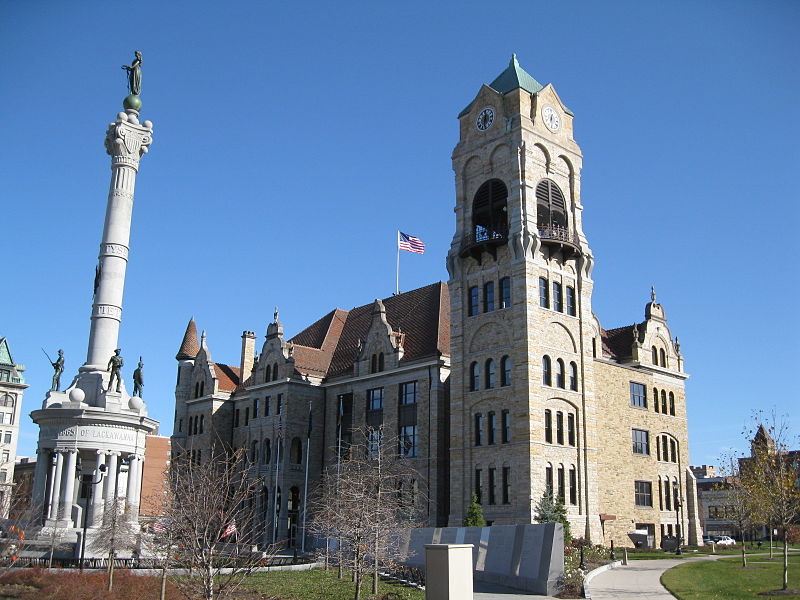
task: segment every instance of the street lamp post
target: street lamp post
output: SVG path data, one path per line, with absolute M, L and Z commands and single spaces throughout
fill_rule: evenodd
M 105 463 L 98 466 L 99 476 L 96 481 L 91 480 L 86 505 L 83 512 L 83 530 L 81 542 L 80 561 L 79 559 L 81 573 L 83 571 L 84 565 L 85 550 L 88 521 L 88 512 L 89 506 L 93 499 L 94 495 L 94 486 L 99 483 L 101 483 L 105 475 L 106 467 Z M 76 470 L 82 475 L 81 467 L 79 463 Z
M 674 504 L 675 504 L 676 518 L 676 529 L 677 547 L 675 553 L 677 555 L 682 555 L 682 551 L 681 546 L 682 539 L 683 529 L 680 525 L 680 512 L 681 504 L 680 500 L 676 498 Z

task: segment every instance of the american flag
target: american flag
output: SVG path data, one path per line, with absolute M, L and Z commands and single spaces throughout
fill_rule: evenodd
M 226 528 L 222 534 L 220 539 L 223 539 L 230 536 L 235 533 L 236 533 L 237 529 L 236 528 L 235 521 L 232 521 Z
M 424 254 L 425 248 L 425 244 L 418 237 L 398 231 L 398 247 L 400 250 L 404 250 L 415 253 Z
M 156 533 L 165 533 L 168 529 L 169 519 L 164 519 L 157 522 L 153 525 L 153 531 Z

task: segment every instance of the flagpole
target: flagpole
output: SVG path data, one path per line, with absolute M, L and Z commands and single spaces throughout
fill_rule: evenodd
M 309 474 L 309 465 L 310 443 L 312 424 L 312 411 L 311 413 L 312 404 L 309 399 L 309 420 L 307 436 L 307 443 L 305 461 L 305 475 L 303 499 L 303 514 L 302 523 L 301 552 L 305 553 L 306 529 L 307 503 L 308 480 Z
M 400 233 L 398 229 L 397 234 L 397 247 L 396 270 L 396 295 L 399 295 L 399 276 L 400 256 L 400 252 L 399 239 Z

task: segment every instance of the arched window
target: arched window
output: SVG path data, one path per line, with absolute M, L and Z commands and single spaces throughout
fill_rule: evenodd
M 385 364 L 384 363 L 384 354 L 382 351 L 378 356 L 378 372 L 382 372 L 384 369 Z
M 658 357 L 658 351 L 656 347 L 657 346 L 652 346 L 652 360 L 653 364 L 657 366 L 659 364 Z
M 552 410 L 546 409 L 544 415 L 544 427 L 545 441 L 548 443 L 552 443 Z
M 278 365 L 277 363 L 273 363 L 272 374 L 272 380 L 277 382 L 278 378 Z
M 566 385 L 565 363 L 561 358 L 557 359 L 556 384 L 558 388 L 565 389 Z
M 473 201 L 472 213 L 473 229 L 476 242 L 505 237 L 508 229 L 507 220 L 507 200 L 508 192 L 504 183 L 497 179 L 492 179 L 481 185 L 476 194 Z
M 469 387 L 470 391 L 475 391 L 479 390 L 480 386 L 479 382 L 480 378 L 478 363 L 477 362 L 473 362 L 470 367 L 470 378 Z
M 271 375 L 272 371 L 271 369 L 271 365 L 267 364 L 265 370 L 265 377 L 264 381 L 267 382 L 271 381 Z
M 495 364 L 492 358 L 486 360 L 485 367 L 485 389 L 491 389 L 495 387 Z
M 667 367 L 667 364 L 665 351 L 663 348 L 659 350 L 660 362 L 660 366 L 665 367 Z
M 3 402 L 4 407 L 12 407 L 12 409 L 15 405 L 15 396 L 14 396 L 10 394 L 5 394 Z
M 673 392 L 669 392 L 669 413 L 671 416 L 675 416 L 675 400 Z
M 551 463 L 548 463 L 546 467 L 545 480 L 546 492 L 549 497 L 553 498 L 553 467 Z
M 300 464 L 302 461 L 302 443 L 300 438 L 296 437 L 292 439 L 290 450 L 290 462 L 293 464 Z
M 653 388 L 653 403 L 655 412 L 660 412 L 659 403 L 659 397 L 657 388 Z
M 494 281 L 489 281 L 484 284 L 483 312 L 490 312 L 494 311 L 495 307 L 494 285 Z
M 570 446 L 576 446 L 576 422 L 574 413 L 568 413 L 568 442 Z
M 660 394 L 661 396 L 661 412 L 666 415 L 668 411 L 667 406 L 667 398 L 665 390 L 661 390 Z
M 500 290 L 500 309 L 511 308 L 511 289 L 510 278 L 504 277 L 499 280 Z
M 657 461 L 661 461 L 661 436 L 657 436 L 656 439 Z
M 568 315 L 572 316 L 576 316 L 576 306 L 575 289 L 571 286 L 566 286 L 566 311 Z
M 549 293 L 548 280 L 543 277 L 539 277 L 539 300 L 541 308 L 549 308 Z
M 376 373 L 377 371 L 377 355 L 373 354 L 371 357 L 370 373 Z
M 300 504 L 300 492 L 298 486 L 292 486 L 290 489 L 289 503 L 286 510 L 293 511 L 298 511 Z
M 494 445 L 496 442 L 496 416 L 494 412 L 490 411 L 487 416 L 487 445 Z
M 557 492 L 559 500 L 564 504 L 565 498 L 565 472 L 563 464 L 559 464 L 557 476 Z
M 265 464 L 269 464 L 271 460 L 271 440 L 267 439 L 264 439 L 262 447 L 263 448 L 262 457 L 262 462 Z
M 569 501 L 571 505 L 577 505 L 577 473 L 575 465 L 571 465 L 569 471 Z
M 543 355 L 542 366 L 543 384 L 547 386 L 552 386 L 552 379 L 551 360 L 548 355 Z
M 677 444 L 675 440 L 670 440 L 670 462 L 677 463 Z
M 666 435 L 662 435 L 662 451 L 661 455 L 664 462 L 669 462 L 669 439 Z
M 501 386 L 505 387 L 511 385 L 511 360 L 509 356 L 503 356 L 501 359 Z
M 559 187 L 552 181 L 548 179 L 544 179 L 538 184 L 536 189 L 537 207 L 537 224 L 540 229 L 551 227 L 567 228 L 567 221 L 565 199 Z
M 468 316 L 476 316 L 479 312 L 479 290 L 478 286 L 473 286 L 469 288 L 468 303 Z
M 200 415 L 199 420 L 199 432 L 200 434 L 204 433 L 204 415 Z
M 578 391 L 578 370 L 576 362 L 570 362 L 570 371 L 569 382 L 570 390 L 574 391 Z
M 200 396 L 204 396 L 205 395 L 204 392 L 205 382 L 204 380 L 200 382 Z
M 554 281 L 552 285 L 553 291 L 552 297 L 553 303 L 553 310 L 560 312 L 563 312 L 563 288 L 561 283 Z
M 476 413 L 474 416 L 474 424 L 475 446 L 481 446 L 483 442 L 483 417 L 481 413 Z
M 564 425 L 563 412 L 557 410 L 556 417 L 556 440 L 559 445 L 564 445 Z
M 259 455 L 258 440 L 253 440 L 251 444 L 251 450 L 250 459 L 253 464 L 258 462 Z

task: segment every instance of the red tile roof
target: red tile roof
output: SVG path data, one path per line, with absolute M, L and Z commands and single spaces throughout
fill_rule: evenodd
M 220 363 L 212 363 L 214 366 L 220 389 L 224 391 L 233 392 L 239 384 L 240 380 L 240 368 Z
M 630 325 L 608 330 L 601 330 L 602 345 L 604 353 L 613 359 L 620 360 L 631 357 L 632 353 L 632 346 L 634 341 L 633 332 L 634 325 Z M 640 332 L 644 331 L 645 322 L 637 325 Z
M 195 321 L 192 317 L 188 324 L 179 350 L 176 356 L 176 360 L 188 359 L 195 358 L 200 350 L 200 346 L 198 340 L 197 330 Z

